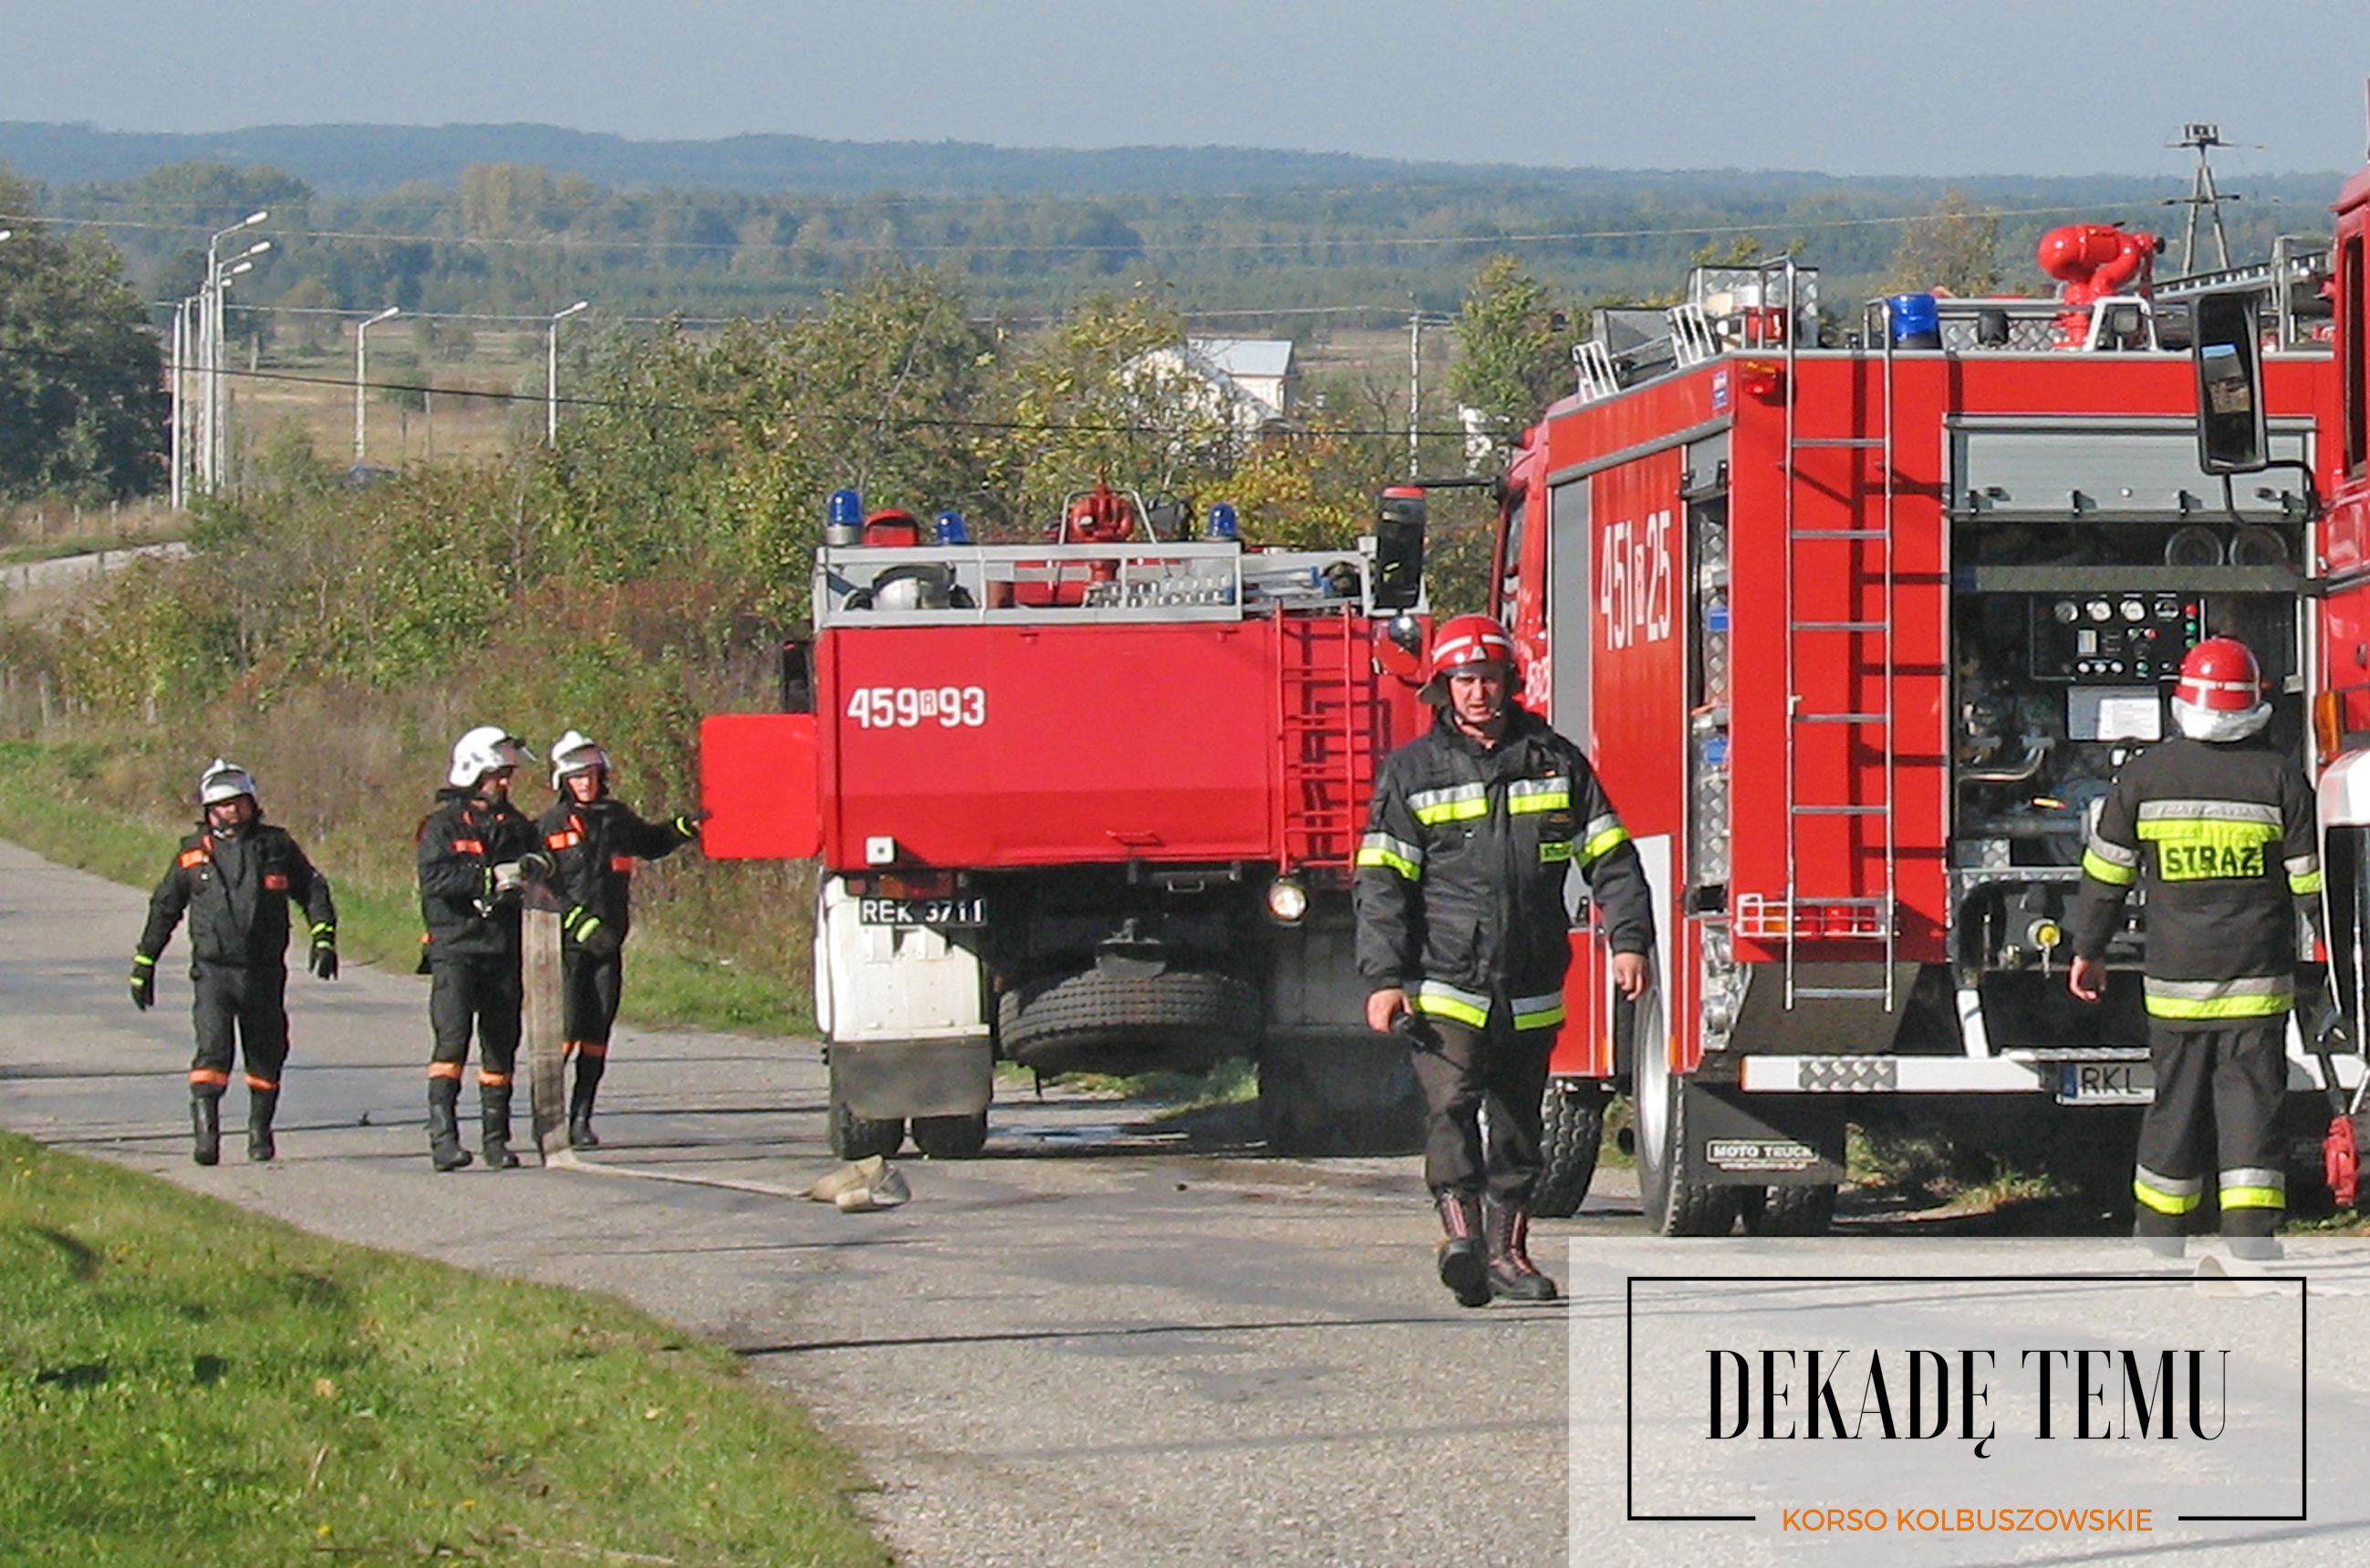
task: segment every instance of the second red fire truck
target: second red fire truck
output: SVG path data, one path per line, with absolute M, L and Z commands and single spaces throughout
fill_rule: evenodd
M 2311 695 L 2351 664 L 2352 701 L 2366 701 L 2357 614 L 2317 595 L 2361 547 L 2316 513 L 2322 481 L 2343 471 L 2318 439 L 2320 411 L 2335 405 L 2323 252 L 2284 251 L 2272 266 L 2147 289 L 2147 237 L 2099 227 L 2054 236 L 2042 262 L 2070 284 L 2060 300 L 1893 296 L 1819 346 L 1815 273 L 1792 262 L 1694 272 L 1685 304 L 1668 312 L 1608 312 L 1582 360 L 1581 387 L 1529 432 L 1509 472 L 1491 605 L 1514 628 L 1535 702 L 1589 750 L 1650 868 L 1662 937 L 1655 987 L 1635 1009 L 1614 999 L 1597 943 L 1580 940 L 1548 1111 L 1555 1145 L 1542 1212 L 1569 1212 L 1588 1187 L 1606 1102 L 1626 1089 L 1648 1223 L 1666 1235 L 1824 1228 L 1843 1174 L 1847 1122 L 1916 1118 L 2030 1159 L 2053 1145 L 2104 1147 L 2127 1182 L 2128 1126 L 2105 1138 L 2099 1113 L 2145 1103 L 2151 1089 L 2138 976 L 2144 915 L 2118 935 L 2105 1004 L 2084 1007 L 2066 993 L 2065 928 L 2092 811 L 2123 759 L 2168 733 L 2166 698 L 2187 647 L 2215 633 L 2247 640 L 2274 685 L 2273 738 L 2309 762 Z M 2192 356 L 2170 351 L 2201 298 L 2251 301 L 2269 466 L 2231 484 L 2201 467 Z M 2292 1062 L 2300 1149 L 2318 1159 L 2325 1061 L 2299 1033 Z

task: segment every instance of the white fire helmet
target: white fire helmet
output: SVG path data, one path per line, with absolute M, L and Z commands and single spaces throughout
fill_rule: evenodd
M 611 770 L 612 763 L 607 754 L 599 744 L 579 731 L 571 728 L 552 744 L 550 755 L 553 766 L 551 778 L 554 789 L 560 788 L 568 777 L 597 769 L 605 773 Z
M 484 775 L 506 767 L 519 767 L 537 760 L 519 738 L 496 726 L 480 726 L 468 731 L 454 744 L 447 781 L 454 787 L 465 788 L 476 784 Z
M 257 799 L 257 788 L 252 776 L 240 767 L 224 758 L 216 757 L 201 775 L 198 790 L 201 807 L 210 807 L 217 803 L 244 796 L 252 801 Z

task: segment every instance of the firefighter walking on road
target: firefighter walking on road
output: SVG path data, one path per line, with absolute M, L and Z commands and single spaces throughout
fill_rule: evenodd
M 609 793 L 611 762 L 604 749 L 573 728 L 553 744 L 552 784 L 560 793 L 536 824 L 542 843 L 556 867 L 552 881 L 565 906 L 562 926 L 564 1049 L 576 1062 L 568 1112 L 568 1137 L 571 1148 L 597 1147 L 592 1119 L 621 995 L 622 947 L 629 930 L 631 879 L 637 861 L 660 859 L 696 840 L 705 813 L 679 813 L 661 823 L 648 822 Z
M 220 1102 L 229 1085 L 235 1048 L 242 1055 L 249 1094 L 248 1159 L 262 1163 L 277 1158 L 273 1124 L 290 1040 L 284 1004 L 292 899 L 306 913 L 311 971 L 325 982 L 337 977 L 336 917 L 328 882 L 287 832 L 262 820 L 255 781 L 242 767 L 218 757 L 201 775 L 198 794 L 204 818 L 199 831 L 184 838 L 174 861 L 155 891 L 130 976 L 131 999 L 143 1012 L 154 1005 L 155 965 L 186 912 L 189 919 L 196 1049 L 190 1074 L 194 1163 L 211 1167 L 219 1161 Z
M 426 932 L 432 1046 L 428 1089 L 429 1139 L 432 1165 L 439 1171 L 461 1169 L 471 1162 L 458 1137 L 457 1103 L 473 1032 L 477 1043 L 482 1156 L 489 1169 L 513 1169 L 520 1163 L 509 1147 L 512 1076 L 521 1033 L 520 900 L 528 870 L 541 860 L 532 824 L 508 799 L 517 767 L 535 760 L 518 738 L 495 726 L 482 726 L 465 733 L 453 748 L 446 785 L 420 830 L 416 866 Z
M 2295 761 L 2261 739 L 2271 712 L 2252 651 L 2232 638 L 2201 641 L 2185 658 L 2170 708 L 2180 733 L 2124 766 L 2103 802 L 2084 858 L 2081 894 L 2072 918 L 2071 990 L 2092 1003 L 2104 996 L 2104 954 L 2130 889 L 2144 889 L 2146 951 L 2144 986 L 2156 1090 L 2141 1126 L 2134 1186 L 2137 1235 L 2159 1251 L 2175 1253 L 2215 1177 L 2222 1232 L 2237 1256 L 2277 1256 L 2287 1165 L 2280 1117 L 2287 1082 L 2284 1040 L 2295 986 L 2298 904 L 2315 919 L 2322 884 L 2313 795 Z
M 1356 864 L 1357 963 L 1370 988 L 1366 1015 L 1370 1028 L 1406 1033 L 1427 1103 L 1426 1178 L 1445 1234 L 1435 1260 L 1440 1280 L 1468 1308 L 1500 1297 L 1552 1300 L 1558 1289 L 1526 1255 L 1527 1209 L 1541 1169 L 1542 1102 L 1551 1049 L 1565 1015 L 1562 984 L 1570 959 L 1567 874 L 1579 868 L 1605 920 L 1615 986 L 1632 1000 L 1643 993 L 1653 931 L 1646 880 L 1635 849 L 1582 750 L 1517 702 L 1512 637 L 1490 617 L 1457 616 L 1438 629 L 1421 697 L 1441 709 L 1432 728 L 1390 755 L 1381 772 Z

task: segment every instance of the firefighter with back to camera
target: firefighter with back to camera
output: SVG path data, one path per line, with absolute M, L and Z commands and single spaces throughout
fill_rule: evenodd
M 534 825 L 508 799 L 517 768 L 535 760 L 519 739 L 497 727 L 482 725 L 465 733 L 453 748 L 445 788 L 419 830 L 417 869 L 426 934 L 432 1048 L 427 1085 L 431 1163 L 441 1172 L 466 1167 L 472 1158 L 460 1145 L 456 1107 L 473 1032 L 477 1043 L 482 1156 L 489 1169 L 512 1169 L 520 1163 L 509 1147 L 512 1078 L 522 1026 L 520 954 L 521 895 L 528 874 L 548 874 L 549 859 L 538 849 Z
M 553 787 L 561 792 L 536 823 L 541 843 L 556 865 L 552 882 L 565 905 L 562 927 L 564 1050 L 577 1062 L 568 1111 L 568 1139 L 571 1148 L 597 1147 L 592 1117 L 622 989 L 622 947 L 629 929 L 631 877 L 638 860 L 661 859 L 696 840 L 705 812 L 678 813 L 661 823 L 648 822 L 609 793 L 611 760 L 602 746 L 572 728 L 555 743 L 551 753 Z
M 325 981 L 338 976 L 335 913 L 328 882 L 285 830 L 263 821 L 254 780 L 242 767 L 219 757 L 201 775 L 198 792 L 203 816 L 200 830 L 183 839 L 174 861 L 155 891 L 130 975 L 132 999 L 144 1011 L 154 1005 L 155 965 L 186 912 L 189 919 L 196 1049 L 190 1074 L 194 1163 L 211 1167 L 219 1161 L 219 1111 L 236 1048 L 242 1054 L 249 1093 L 248 1159 L 262 1163 L 277 1158 L 273 1124 L 290 1040 L 284 1001 L 292 899 L 307 917 L 311 972 Z
M 2125 764 L 2104 800 L 2084 856 L 2081 892 L 2070 924 L 2074 955 L 2068 981 L 2075 997 L 2095 1003 L 2105 994 L 2104 952 L 2132 887 L 2144 888 L 2146 959 L 2143 980 L 2156 1089 L 2142 1123 L 2135 1161 L 2136 1234 L 2157 1252 L 2176 1254 L 2214 1177 L 2223 1236 L 2238 1257 L 2277 1256 L 2287 1160 L 2280 1117 L 2287 1082 L 2284 1040 L 2295 990 L 2298 904 L 2316 921 L 2321 883 L 2314 797 L 2296 762 L 2261 738 L 2271 713 L 2254 656 L 2243 642 L 2214 637 L 2190 650 L 2170 703 L 2179 734 Z
M 1465 1307 L 1483 1306 L 1492 1297 L 1552 1300 L 1557 1287 L 1526 1256 L 1527 1206 L 1541 1170 L 1542 1101 L 1550 1052 L 1564 1016 L 1563 980 L 1570 959 L 1567 873 L 1578 867 L 1605 921 L 1613 985 L 1633 1001 L 1644 993 L 1653 923 L 1645 877 L 1636 851 L 1582 750 L 1517 702 L 1512 637 L 1494 618 L 1470 615 L 1452 618 L 1437 633 L 1421 697 L 1441 709 L 1432 729 L 1388 756 L 1376 785 L 1355 879 L 1357 965 L 1370 988 L 1365 1018 L 1374 1030 L 1406 1033 L 1428 1105 L 1425 1173 L 1444 1232 L 1436 1258 L 1437 1275 Z

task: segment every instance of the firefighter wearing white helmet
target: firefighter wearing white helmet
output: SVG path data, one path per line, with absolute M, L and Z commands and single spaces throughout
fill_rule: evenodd
M 536 847 L 533 824 L 509 800 L 515 770 L 535 760 L 520 739 L 497 726 L 478 726 L 463 734 L 453 747 L 445 786 L 418 833 L 417 870 L 426 931 L 424 966 L 431 977 L 430 1013 L 433 1042 L 428 1073 L 428 1126 L 431 1164 L 442 1172 L 471 1163 L 459 1137 L 457 1104 L 473 1034 L 477 1042 L 482 1155 L 489 1169 L 513 1169 L 520 1163 L 509 1147 L 513 1070 L 521 1033 L 520 896 L 526 878 L 549 867 Z
M 242 1056 L 248 1091 L 248 1157 L 259 1163 L 277 1158 L 273 1124 L 290 1040 L 284 1001 L 292 899 L 306 912 L 312 973 L 327 981 L 337 976 L 336 920 L 329 885 L 287 832 L 262 820 L 254 779 L 244 768 L 218 756 L 201 775 L 196 791 L 203 817 L 198 832 L 186 836 L 152 896 L 148 918 L 136 950 L 130 982 L 132 1001 L 143 1012 L 154 1005 L 155 964 L 186 913 L 189 918 L 196 1048 L 190 1074 L 194 1161 L 209 1167 L 219 1162 L 220 1101 L 228 1089 L 235 1055 Z
M 2240 1256 L 2277 1255 L 2275 1233 L 2285 1208 L 2286 1149 L 2280 1116 L 2287 1081 L 2284 1040 L 2295 990 L 2297 907 L 2317 923 L 2322 882 L 2313 794 L 2295 757 L 2263 738 L 2272 711 L 2252 651 L 2232 638 L 2203 640 L 2186 655 L 2169 707 L 2180 732 L 2123 766 L 2101 805 L 2084 856 L 2081 893 L 2069 924 L 2074 954 L 2068 986 L 2083 1002 L 2100 1001 L 2108 986 L 2106 959 L 2129 891 L 2144 889 L 2145 941 L 2140 988 L 2148 1018 L 2155 1094 L 2141 1124 L 2134 1185 L 2137 1235 L 2153 1250 L 2171 1255 L 2205 1207 L 2210 1178 L 2222 1234 Z
M 1582 750 L 1517 702 L 1513 642 L 1503 626 L 1485 615 L 1455 617 L 1437 629 L 1422 696 L 1442 709 L 1432 729 L 1388 756 L 1380 774 L 1356 863 L 1357 963 L 1371 990 L 1365 1014 L 1372 1029 L 1406 1034 L 1428 1106 L 1425 1173 L 1444 1233 L 1434 1263 L 1440 1279 L 1464 1306 L 1480 1307 L 1495 1297 L 1544 1301 L 1558 1292 L 1526 1255 L 1527 1216 L 1541 1168 L 1542 1103 L 1551 1048 L 1565 1015 L 1563 978 L 1570 958 L 1566 878 L 1579 869 L 1605 918 L 1614 985 L 1631 999 L 1643 992 L 1653 920 L 1639 858 Z
M 705 812 L 678 813 L 658 824 L 645 820 L 609 792 L 612 762 L 606 751 L 579 731 L 570 728 L 551 747 L 553 789 L 560 792 L 536 824 L 545 849 L 555 862 L 554 884 L 567 905 L 562 923 L 564 1050 L 576 1061 L 567 1121 L 571 1147 L 598 1147 L 591 1120 L 607 1057 L 622 986 L 622 947 L 629 928 L 631 877 L 639 861 L 660 859 L 696 840 Z

